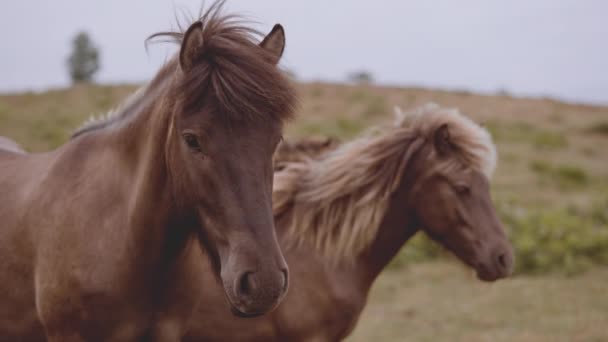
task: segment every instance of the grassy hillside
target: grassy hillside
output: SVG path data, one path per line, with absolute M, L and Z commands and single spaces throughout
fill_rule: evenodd
M 593 341 L 608 340 L 608 331 L 600 324 L 608 319 L 608 296 L 601 285 L 608 281 L 608 248 L 608 108 L 563 103 L 549 99 L 519 99 L 506 96 L 483 96 L 462 92 L 455 92 L 325 84 L 304 84 L 298 86 L 302 97 L 300 116 L 287 127 L 288 138 L 315 135 L 330 135 L 346 139 L 383 120 L 392 120 L 392 107 L 397 104 L 405 109 L 431 101 L 444 106 L 456 107 L 488 127 L 497 142 L 499 153 L 499 164 L 493 184 L 493 195 L 518 251 L 518 277 L 490 286 L 480 284 L 451 263 L 439 262 L 412 264 L 412 260 L 424 259 L 436 254 L 420 238 L 404 250 L 391 269 L 382 276 L 375 288 L 353 340 L 366 341 L 376 337 L 398 341 L 408 336 L 415 341 L 513 341 Z M 62 144 L 74 129 L 91 114 L 105 112 L 134 90 L 133 86 L 79 86 L 71 89 L 52 91 L 41 94 L 0 95 L 0 134 L 13 138 L 31 151 L 44 151 Z
M 299 86 L 301 97 L 301 112 L 297 120 L 288 126 L 288 137 L 315 135 L 331 135 L 346 139 L 356 136 L 360 131 L 380 121 L 392 119 L 392 107 L 398 105 L 407 108 L 432 101 L 444 106 L 456 107 L 488 127 L 493 134 L 499 149 L 499 165 L 493 185 L 496 193 L 503 200 L 511 200 L 522 207 L 557 208 L 566 206 L 583 207 L 588 206 L 608 189 L 608 117 L 608 108 L 567 104 L 548 99 L 517 99 L 506 96 L 483 96 L 462 92 L 448 92 L 424 90 L 323 84 L 305 84 Z M 74 88 L 37 94 L 0 95 L 0 134 L 15 139 L 31 151 L 44 151 L 55 147 L 64 142 L 72 130 L 92 114 L 103 113 L 117 104 L 136 88 L 132 86 L 79 86 Z

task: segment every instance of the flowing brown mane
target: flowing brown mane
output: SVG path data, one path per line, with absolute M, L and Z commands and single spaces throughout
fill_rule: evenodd
M 353 258 L 366 249 L 375 238 L 391 194 L 399 186 L 404 167 L 404 154 L 413 136 L 431 137 L 434 131 L 443 125 L 449 125 L 452 143 L 457 147 L 453 157 L 437 166 L 446 169 L 462 165 L 479 170 L 490 178 L 496 166 L 496 150 L 489 133 L 456 110 L 443 108 L 430 104 L 406 113 L 398 112 L 394 125 L 387 126 L 341 146 L 320 159 L 313 159 L 287 164 L 282 171 L 275 173 L 273 203 L 275 218 L 286 214 L 289 218 L 288 236 L 293 244 L 309 243 L 322 253 L 335 260 Z
M 100 119 L 91 119 L 73 133 L 72 138 L 93 130 L 104 128 L 128 118 L 133 114 L 133 108 L 148 97 L 159 96 L 158 92 L 151 90 L 152 86 L 172 86 L 170 92 L 163 94 L 179 104 L 187 111 L 194 111 L 201 108 L 203 104 L 212 106 L 213 112 L 235 122 L 251 119 L 256 120 L 286 120 L 292 116 L 296 105 L 296 96 L 290 82 L 275 65 L 269 53 L 258 45 L 262 33 L 246 26 L 249 22 L 236 15 L 224 15 L 222 10 L 225 0 L 215 1 L 195 22 L 200 22 L 202 26 L 202 42 L 193 58 L 197 61 L 189 72 L 179 72 L 178 58 L 172 58 L 159 72 L 150 85 L 142 88 L 127 99 L 123 104 Z M 182 25 L 178 23 L 179 31 L 173 32 L 161 32 L 151 35 L 147 40 L 171 41 L 181 45 L 185 33 L 184 29 L 192 24 Z M 174 78 L 176 82 L 165 82 Z

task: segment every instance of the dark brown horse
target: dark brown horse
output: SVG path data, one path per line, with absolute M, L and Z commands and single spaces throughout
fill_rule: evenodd
M 223 305 L 221 288 L 204 293 L 204 300 L 208 305 L 199 307 L 185 341 L 338 341 L 349 335 L 365 305 L 370 287 L 379 274 L 407 241 L 420 230 L 448 249 L 477 272 L 479 279 L 493 281 L 510 275 L 513 264 L 512 249 L 494 209 L 490 196 L 489 179 L 497 162 L 495 148 L 487 132 L 456 111 L 427 106 L 398 118 L 395 125 L 383 128 L 379 133 L 362 137 L 316 158 L 301 158 L 301 162 L 287 163 L 284 169 L 275 174 L 274 213 L 280 242 L 290 267 L 293 284 L 283 303 L 274 311 L 264 316 L 248 320 L 237 320 L 212 308 Z
M 0 341 L 92 341 L 179 340 L 192 313 L 201 302 L 201 295 L 210 287 L 221 289 L 228 301 L 213 310 L 249 316 L 262 314 L 272 309 L 282 300 L 288 285 L 287 267 L 278 245 L 274 228 L 271 203 L 273 174 L 272 155 L 281 138 L 283 121 L 291 115 L 295 102 L 294 90 L 276 66 L 284 49 L 284 31 L 278 24 L 258 45 L 255 32 L 244 26 L 239 18 L 221 15 L 221 0 L 183 33 L 166 34 L 181 43 L 179 54 L 165 65 L 148 85 L 134 95 L 109 119 L 89 124 L 77 131 L 69 142 L 54 151 L 37 154 L 22 153 L 5 141 L 0 158 Z M 204 272 L 220 281 L 210 285 Z M 211 261 L 211 269 L 205 269 L 206 259 Z

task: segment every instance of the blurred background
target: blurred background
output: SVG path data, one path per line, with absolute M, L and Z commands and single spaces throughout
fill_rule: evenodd
M 459 109 L 490 129 L 499 148 L 499 164 L 493 184 L 494 199 L 516 248 L 516 276 L 491 285 L 480 283 L 460 264 L 420 235 L 409 243 L 379 279 L 351 340 L 414 341 L 608 341 L 608 294 L 608 138 L 608 2 L 602 0 L 468 1 L 370 1 L 338 0 L 332 1 L 228 0 L 227 11 L 241 13 L 258 22 L 257 27 L 266 33 L 277 21 L 285 26 L 288 46 L 281 66 L 295 79 L 302 98 L 299 118 L 288 126 L 287 139 L 329 136 L 345 141 L 377 123 L 392 119 L 392 108 L 396 105 L 406 109 L 431 101 Z M 92 114 L 102 113 L 112 108 L 153 75 L 177 47 L 170 44 L 151 44 L 146 52 L 143 41 L 152 33 L 173 28 L 182 11 L 196 14 L 201 7 L 201 0 L 180 1 L 108 0 L 93 2 L 72 0 L 0 2 L 0 134 L 16 140 L 31 151 L 44 151 L 65 143 L 71 131 Z

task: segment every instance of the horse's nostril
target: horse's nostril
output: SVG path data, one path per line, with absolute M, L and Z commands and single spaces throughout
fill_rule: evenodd
M 508 268 L 507 262 L 505 254 L 500 254 L 498 257 L 498 262 L 501 268 L 502 267 L 504 269 Z
M 287 290 L 288 286 L 288 273 L 287 269 L 283 269 L 282 272 L 282 287 L 284 293 Z
M 250 296 L 255 290 L 256 285 L 254 277 L 251 272 L 245 272 L 238 281 L 238 287 L 237 291 L 240 296 Z
M 273 303 L 287 291 L 289 281 L 287 268 L 283 269 L 266 272 L 254 272 L 250 271 L 244 272 L 234 280 L 234 292 L 238 299 L 242 305 L 248 305 L 259 306 Z

